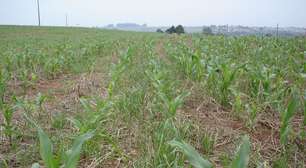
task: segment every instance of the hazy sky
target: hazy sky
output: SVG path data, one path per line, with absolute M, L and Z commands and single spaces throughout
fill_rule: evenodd
M 223 24 L 236 25 L 261 26 L 274 26 L 278 23 L 281 26 L 293 26 L 306 27 L 306 0 L 40 0 L 41 14 L 42 25 L 65 25 L 65 14 L 68 14 L 69 25 L 92 26 L 103 26 L 111 23 L 128 22 L 133 22 L 141 24 L 145 23 L 151 26 L 157 26 L 177 24 L 182 24 L 186 26 L 219 25 Z M 0 0 L 0 24 L 37 25 L 37 9 L 36 0 Z

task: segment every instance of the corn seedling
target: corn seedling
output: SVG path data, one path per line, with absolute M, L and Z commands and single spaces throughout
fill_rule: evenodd
M 166 119 L 166 120 L 162 122 L 155 128 L 155 132 L 153 136 L 154 154 L 154 159 L 153 161 L 154 167 L 160 166 L 163 167 L 172 167 L 177 161 L 177 157 L 170 145 L 166 142 L 178 136 L 178 132 L 176 127 L 171 119 Z
M 158 122 L 157 125 L 153 127 L 154 133 L 153 140 L 154 154 L 153 167 L 175 167 L 182 164 L 180 157 L 175 154 L 170 146 L 166 142 L 176 137 L 180 137 L 179 132 L 174 122 L 175 120 L 177 110 L 183 103 L 185 97 L 189 95 L 189 92 L 184 92 L 176 96 L 174 92 L 175 89 L 173 81 L 168 80 L 167 72 L 162 64 L 157 60 L 150 58 L 149 67 L 145 72 L 153 87 L 154 91 L 154 105 L 153 110 L 155 110 L 161 114 L 163 114 L 158 118 Z
M 238 66 L 234 65 L 231 66 L 227 63 L 223 63 L 220 65 L 216 65 L 216 63 L 212 63 L 214 64 L 207 66 L 207 72 L 208 72 L 207 76 L 207 80 L 206 84 L 210 90 L 210 93 L 219 100 L 222 105 L 226 106 L 230 105 L 230 99 L 231 99 L 234 92 L 238 92 L 234 90 L 235 89 L 231 87 L 234 85 L 234 81 L 236 76 L 240 69 L 242 69 L 245 65 Z M 239 97 L 235 97 L 238 98 L 239 100 Z
M 6 88 L 6 84 L 7 78 L 3 70 L 1 70 L 0 73 L 0 108 L 3 106 L 4 102 L 4 96 Z
M 186 157 L 190 164 L 197 168 L 209 168 L 213 167 L 211 163 L 207 160 L 202 157 L 192 146 L 184 142 L 184 141 L 173 140 L 168 143 L 173 147 L 176 148 L 183 153 Z M 250 150 L 250 144 L 248 136 L 244 136 L 242 140 L 242 143 L 238 149 L 234 159 L 231 164 L 231 168 L 246 168 L 248 165 Z
M 231 164 L 231 168 L 246 168 L 248 166 L 250 150 L 251 146 L 248 136 L 244 136 L 242 139 L 242 143 L 239 148 L 236 154 L 234 159 Z
M 40 118 L 41 114 L 42 113 L 44 112 L 43 106 L 44 101 L 45 102 L 47 98 L 46 96 L 41 94 L 42 93 L 38 93 L 36 97 L 35 102 L 36 108 L 38 108 L 38 115 Z M 51 115 L 50 113 L 49 119 L 51 119 Z
M 132 49 L 128 48 L 126 52 L 125 53 L 121 55 L 119 62 L 117 64 L 113 65 L 113 67 L 110 73 L 111 77 L 111 81 L 109 83 L 108 88 L 108 92 L 109 98 L 111 98 L 113 94 L 113 91 L 117 81 L 118 81 L 120 76 L 124 71 L 126 68 L 128 63 L 130 62 L 132 54 Z
M 171 146 L 176 148 L 184 154 L 187 158 L 190 164 L 196 168 L 212 168 L 212 164 L 207 160 L 202 157 L 192 146 L 182 141 L 173 140 L 168 143 L 171 145 Z
M 81 98 L 80 101 L 86 113 L 86 114 L 82 119 L 72 118 L 68 118 L 68 119 L 78 131 L 81 135 L 91 130 L 96 130 L 97 134 L 96 133 L 96 138 L 100 138 L 104 140 L 111 145 L 113 151 L 119 155 L 125 157 L 123 158 L 127 158 L 127 157 L 121 149 L 118 144 L 112 136 L 112 135 L 107 132 L 104 128 L 107 121 L 108 121 L 111 114 L 109 113 L 111 106 L 112 108 L 112 103 L 110 99 L 103 100 L 97 99 L 93 102 L 83 98 Z
M 46 96 L 41 94 L 42 93 L 38 93 L 38 95 L 36 97 L 36 106 L 38 106 L 41 112 L 43 109 L 43 107 L 42 106 L 45 101 L 46 101 L 47 97 Z
M 255 125 L 257 116 L 258 114 L 258 106 L 254 103 L 250 103 L 252 104 L 246 104 L 245 107 L 248 113 L 248 119 L 247 124 L 249 128 L 253 129 Z
M 94 103 L 82 98 L 80 101 L 82 105 L 85 110 L 86 114 L 82 120 L 81 119 L 71 118 L 68 119 L 78 131 L 82 134 L 94 129 L 100 128 L 107 120 L 110 114 L 109 115 L 108 111 L 111 106 L 108 102 L 100 101 L 96 101 L 96 103 Z
M 42 104 L 38 104 L 40 103 L 36 101 L 38 100 L 41 95 L 39 97 L 39 93 L 38 96 L 37 95 L 36 100 L 30 100 L 27 98 L 21 98 L 13 97 L 13 98 L 16 103 L 16 107 L 18 107 L 22 109 L 26 115 L 31 116 L 33 119 L 36 114 L 39 118 L 41 114 L 40 108 L 42 108 Z M 43 102 L 44 101 L 40 102 L 43 103 Z M 51 117 L 50 118 L 51 120 Z
M 165 113 L 166 118 L 172 118 L 176 116 L 176 112 L 179 107 L 181 107 L 184 101 L 184 98 L 188 96 L 191 93 L 187 92 L 183 93 L 179 95 L 173 99 L 174 98 L 170 99 L 166 97 L 165 93 L 159 92 L 159 96 L 163 102 L 165 107 L 166 107 L 165 111 L 166 115 Z
M 29 78 L 29 73 L 27 69 L 23 69 L 20 73 L 20 79 L 22 82 L 23 93 L 26 94 L 28 87 L 30 87 L 32 83 L 31 82 Z
M 234 101 L 232 107 L 234 113 L 237 118 L 240 118 L 241 116 L 241 114 L 244 110 L 242 99 L 241 93 L 237 93 L 234 91 L 233 91 L 235 98 L 234 96 Z
M 234 81 L 236 74 L 241 67 L 242 66 L 238 67 L 231 68 L 226 64 L 222 64 L 220 68 L 220 74 L 219 74 L 221 78 L 219 87 L 221 95 L 221 104 L 223 105 L 227 105 L 229 104 L 230 92 L 231 94 L 230 88 Z
M 10 146 L 12 143 L 12 136 L 14 132 L 14 128 L 15 128 L 12 123 L 13 115 L 14 110 L 12 108 L 5 104 L 6 105 L 2 105 L 2 109 L 1 109 L 4 120 L 4 123 L 0 125 L 4 128 L 4 133 L 8 139 L 9 141 Z
M 90 131 L 79 136 L 74 139 L 73 143 L 71 148 L 65 152 L 62 162 L 62 165 L 60 166 L 60 161 L 56 159 L 56 157 L 53 152 L 53 146 L 51 141 L 48 136 L 39 125 L 38 125 L 31 119 L 26 115 L 25 116 L 30 123 L 36 128 L 38 135 L 40 143 L 40 154 L 45 166 L 48 168 L 56 168 L 61 167 L 66 168 L 76 168 L 78 163 L 79 158 L 81 153 L 82 145 L 87 141 L 94 136 L 95 132 L 94 131 Z M 39 167 L 39 163 L 34 163 L 32 167 Z
M 288 140 L 288 136 L 290 132 L 290 122 L 292 118 L 293 117 L 296 110 L 297 110 L 298 102 L 299 101 L 295 94 L 293 92 L 293 95 L 289 102 L 289 103 L 286 110 L 281 113 L 281 121 L 280 136 L 280 140 L 283 146 L 285 146 L 287 144 Z

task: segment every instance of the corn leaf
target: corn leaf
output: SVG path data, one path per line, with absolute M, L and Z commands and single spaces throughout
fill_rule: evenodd
M 39 138 L 40 144 L 40 154 L 43 160 L 46 167 L 49 168 L 56 168 L 56 164 L 54 159 L 53 156 L 53 147 L 51 142 L 48 136 L 38 124 L 37 124 L 30 118 L 25 114 L 24 114 L 27 120 L 35 126 L 37 130 Z
M 94 136 L 94 131 L 90 131 L 86 133 L 77 137 L 74 141 L 71 149 L 66 152 L 67 159 L 65 161 L 64 168 L 75 168 L 77 165 L 80 155 L 82 146 L 84 142 L 88 140 Z
M 250 143 L 249 138 L 248 136 L 244 136 L 243 139 L 243 141 L 239 148 L 239 149 L 231 165 L 231 168 L 246 168 L 248 164 L 250 151 Z
M 55 168 L 55 163 L 53 157 L 53 149 L 52 144 L 49 138 L 45 132 L 40 128 L 37 128 L 39 138 L 40 142 L 40 153 L 42 158 L 44 162 L 48 168 Z
M 298 99 L 295 97 L 292 98 L 294 99 L 291 99 L 288 106 L 286 110 L 282 115 L 282 119 L 280 131 L 280 139 L 282 144 L 285 145 L 287 143 L 288 135 L 290 128 L 290 123 L 289 123 L 295 112 L 298 105 Z
M 203 158 L 192 146 L 182 141 L 182 142 L 174 140 L 173 140 L 169 142 L 170 145 L 179 149 L 187 158 L 191 165 L 192 165 L 196 168 L 211 168 L 212 166 L 212 164 L 208 161 Z

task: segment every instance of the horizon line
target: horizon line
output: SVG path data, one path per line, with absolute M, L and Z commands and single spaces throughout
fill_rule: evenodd
M 73 27 L 90 28 L 94 28 L 92 27 L 101 28 L 107 28 L 108 25 L 114 25 L 114 28 L 118 27 L 115 25 L 120 24 L 136 24 L 140 26 L 145 25 L 131 22 L 120 22 L 115 24 L 97 25 L 92 25 L 90 26 L 77 24 L 69 25 L 68 26 L 63 24 L 64 25 L 54 25 L 42 24 L 39 26 L 36 24 L 1 24 L 0 22 L 0 26 L 25 26 L 42 27 Z M 149 25 L 145 24 L 147 25 L 142 27 L 146 28 L 144 27 L 150 28 L 169 27 L 178 25 L 182 25 L 184 27 L 195 27 L 214 26 L 233 26 L 252 27 L 256 27 L 277 28 L 275 27 L 282 28 L 295 28 L 306 29 L 306 27 L 298 26 L 283 26 L 279 25 L 271 26 L 264 26 L 260 25 L 256 26 L 245 25 L 227 24 L 218 24 L 220 25 L 214 24 L 198 25 L 186 25 L 180 24 L 162 25 L 157 26 L 155 25 Z

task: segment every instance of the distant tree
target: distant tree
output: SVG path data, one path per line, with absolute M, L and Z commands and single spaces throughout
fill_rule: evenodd
M 177 34 L 181 34 L 185 33 L 184 28 L 182 25 L 178 25 L 175 29 L 175 31 Z
M 213 34 L 212 29 L 210 27 L 206 26 L 204 26 L 202 32 L 205 34 L 209 35 Z
M 155 31 L 159 33 L 165 33 L 159 28 Z
M 172 26 L 165 31 L 166 33 L 171 34 L 175 33 L 180 34 L 181 34 L 185 33 L 184 28 L 182 25 L 177 25 L 179 26 L 174 27 L 176 26 Z
M 173 26 L 172 26 L 166 30 L 166 33 L 171 34 L 176 33 L 176 28 Z

